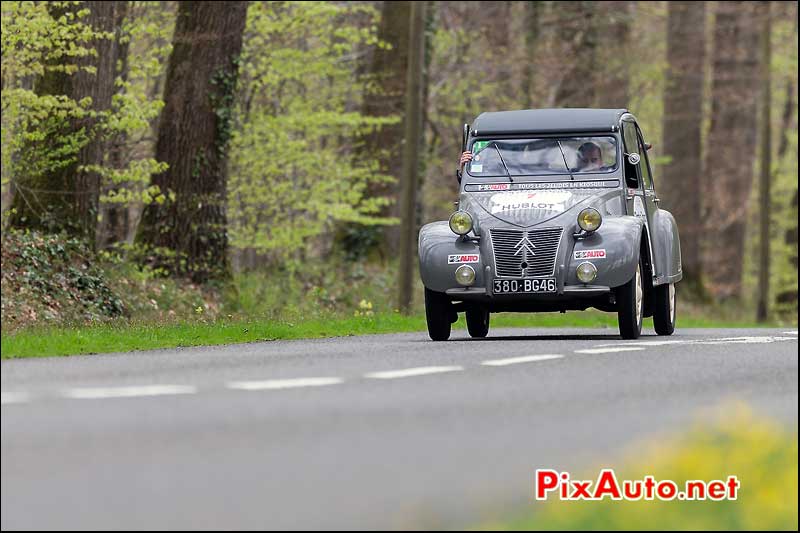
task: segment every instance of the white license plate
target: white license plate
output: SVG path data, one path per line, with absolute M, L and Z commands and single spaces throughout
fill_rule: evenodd
M 507 280 L 497 279 L 493 280 L 493 294 L 499 294 L 532 293 L 547 293 L 556 292 L 557 286 L 555 278 L 538 278 L 534 279 L 517 279 Z

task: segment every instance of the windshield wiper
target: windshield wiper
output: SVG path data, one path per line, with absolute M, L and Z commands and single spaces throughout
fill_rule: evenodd
M 498 147 L 496 142 L 492 142 L 492 143 L 496 150 L 500 158 L 502 164 L 504 168 L 511 183 L 515 183 L 506 164 Z
M 565 164 L 565 167 L 570 176 L 571 180 L 575 181 L 574 180 L 574 177 L 571 171 L 567 162 L 563 148 L 561 144 L 561 141 L 557 139 L 557 143 L 563 160 Z

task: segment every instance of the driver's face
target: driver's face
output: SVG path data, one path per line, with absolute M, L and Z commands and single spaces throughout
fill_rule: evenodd
M 596 170 L 602 167 L 602 158 L 601 154 L 599 150 L 593 150 L 586 153 L 583 162 L 583 169 L 588 170 Z

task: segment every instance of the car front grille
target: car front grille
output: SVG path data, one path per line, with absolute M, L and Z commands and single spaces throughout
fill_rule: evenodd
M 537 277 L 553 275 L 556 256 L 562 233 L 562 228 L 547 229 L 527 231 L 518 230 L 496 229 L 490 230 L 495 262 L 496 274 L 501 277 Z

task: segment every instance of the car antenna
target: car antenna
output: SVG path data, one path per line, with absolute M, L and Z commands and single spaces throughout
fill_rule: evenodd
M 496 149 L 504 168 L 511 183 L 515 183 L 506 164 L 505 163 L 496 141 L 492 141 L 492 143 L 495 148 Z
M 568 164 L 564 153 L 563 148 L 559 139 L 557 139 L 557 143 L 563 160 L 565 164 L 565 168 L 566 168 L 569 174 L 572 181 L 574 181 L 574 176 L 571 171 Z

